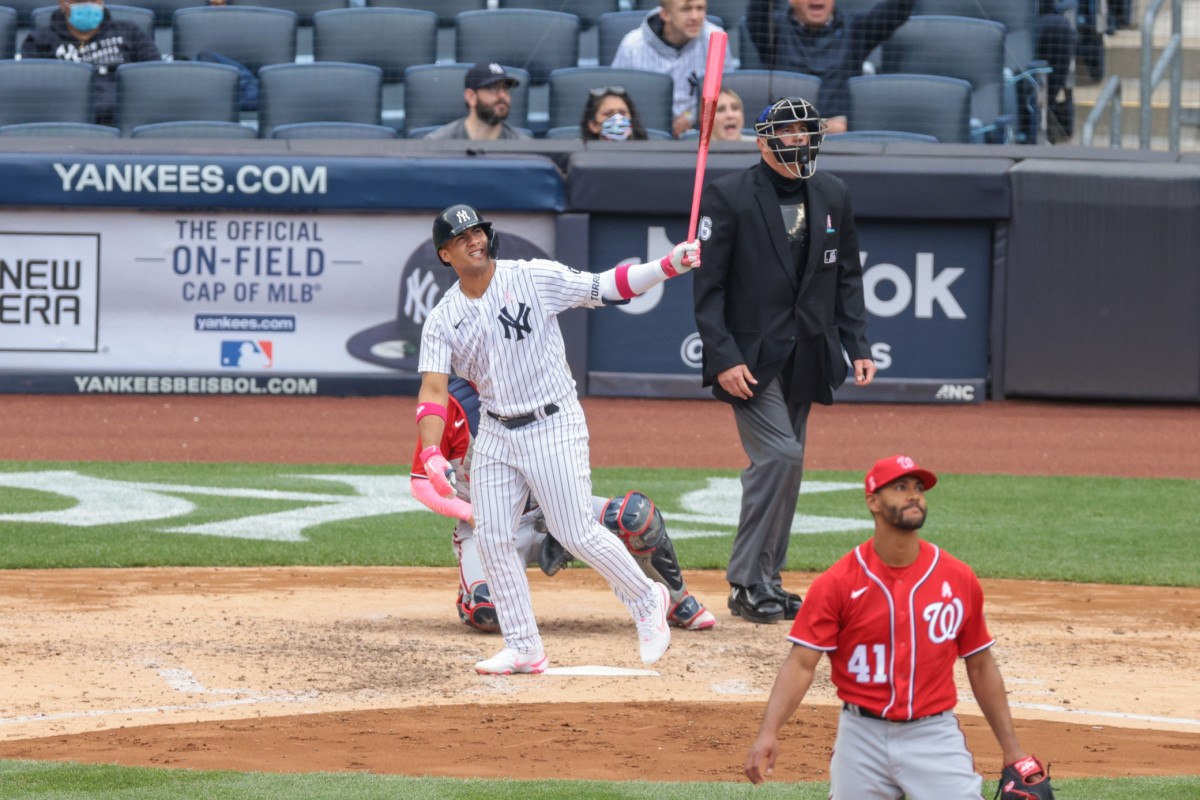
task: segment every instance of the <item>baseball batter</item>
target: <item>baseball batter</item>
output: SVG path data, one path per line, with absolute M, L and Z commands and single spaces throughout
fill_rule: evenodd
M 699 245 L 695 242 L 680 243 L 658 262 L 620 266 L 601 274 L 583 273 L 551 260 L 497 261 L 499 238 L 492 225 L 470 206 L 455 204 L 434 218 L 433 241 L 439 258 L 459 276 L 427 318 L 423 328 L 418 370 L 423 374 L 416 412 L 422 462 L 431 485 L 444 499 L 454 495 L 454 473 L 440 448 L 446 422 L 450 374 L 455 373 L 478 387 L 482 411 L 470 474 L 477 546 L 505 645 L 497 655 L 474 666 L 482 674 L 541 673 L 548 664 L 530 598 L 524 559 L 516 546 L 516 530 L 531 493 L 537 498 L 548 525 L 569 551 L 603 575 L 636 622 L 642 662 L 657 664 L 670 644 L 668 590 L 645 576 L 627 549 L 594 519 L 591 500 L 589 434 L 568 365 L 557 315 L 572 307 L 595 307 L 632 298 L 672 276 L 699 266 Z
M 982 588 L 970 567 L 917 536 L 927 516 L 925 492 L 937 483 L 936 476 L 907 457 L 897 456 L 877 461 L 865 478 L 866 503 L 875 520 L 875 534 L 815 579 L 788 635 L 793 645 L 775 681 L 757 739 L 746 756 L 745 773 L 756 784 L 771 774 L 778 754 L 777 733 L 803 700 L 822 654 L 829 654 L 832 680 L 843 703 L 830 769 L 832 800 L 895 800 L 903 794 L 912 800 L 979 800 L 982 786 L 956 716 L 955 660 L 963 657 L 973 694 L 1002 750 L 1005 764 L 1022 765 L 1027 776 L 1046 775 L 1039 762 L 1021 750 L 1014 730 L 1003 679 L 990 650 L 994 642 L 984 621 Z
M 472 439 L 477 432 L 480 412 L 478 393 L 470 383 L 456 376 L 449 381 L 450 396 L 443 437 L 439 447 L 456 474 L 456 495 L 445 499 L 432 488 L 420 459 L 420 443 L 415 448 L 410 484 L 413 496 L 436 513 L 458 520 L 453 533 L 453 548 L 459 568 L 460 581 L 455 604 L 462 622 L 486 633 L 500 630 L 478 552 L 469 489 Z M 646 495 L 633 491 L 610 499 L 592 496 L 592 507 L 596 520 L 616 536 L 627 547 L 646 576 L 664 585 L 670 591 L 671 605 L 668 617 L 671 624 L 692 631 L 712 629 L 716 623 L 715 617 L 688 591 L 661 513 Z M 538 564 L 547 575 L 553 575 L 572 557 L 549 532 L 541 511 L 533 501 L 517 523 L 516 546 L 527 565 Z

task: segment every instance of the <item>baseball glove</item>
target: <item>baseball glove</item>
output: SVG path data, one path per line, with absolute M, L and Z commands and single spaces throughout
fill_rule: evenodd
M 547 533 L 539 549 L 538 558 L 539 568 L 548 576 L 553 576 L 569 563 L 576 558 L 568 551 L 551 535 Z
M 1050 779 L 1048 766 L 1044 766 L 1033 754 L 1003 767 L 996 795 L 999 800 L 1054 800 L 1054 794 Z

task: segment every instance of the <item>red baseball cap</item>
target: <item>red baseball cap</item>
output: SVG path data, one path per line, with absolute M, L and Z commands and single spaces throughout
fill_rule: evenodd
M 918 466 L 914 460 L 902 454 L 878 460 L 867 474 L 865 480 L 865 487 L 868 494 L 876 492 L 879 488 L 904 476 L 914 475 L 922 481 L 926 490 L 933 488 L 937 482 L 937 478 L 933 473 Z

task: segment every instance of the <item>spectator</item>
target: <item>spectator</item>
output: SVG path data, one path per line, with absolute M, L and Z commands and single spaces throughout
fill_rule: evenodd
M 526 139 L 531 138 L 531 133 L 512 126 L 506 121 L 512 106 L 511 89 L 519 85 L 519 80 L 506 72 L 500 64 L 481 62 L 471 67 L 464 79 L 464 99 L 468 109 L 467 115 L 430 132 L 425 139 L 464 139 L 471 140 Z
M 745 133 L 745 126 L 744 107 L 740 97 L 733 89 L 722 89 L 719 94 L 715 112 L 712 133 L 712 139 L 726 141 L 754 141 L 758 137 Z
M 21 45 L 22 59 L 56 59 L 94 65 L 96 72 L 93 93 L 93 109 L 97 124 L 111 124 L 114 120 L 116 97 L 116 69 L 120 64 L 160 60 L 161 55 L 152 38 L 134 23 L 114 20 L 104 6 L 103 0 L 58 0 L 58 10 L 52 12 L 49 29 L 31 31 Z
M 829 133 L 841 133 L 848 129 L 846 116 L 849 108 L 848 80 L 862 73 L 862 64 L 870 52 L 886 40 L 911 14 L 915 0 L 882 0 L 864 12 L 848 13 L 836 11 L 836 0 L 788 0 L 786 5 L 776 0 L 750 0 L 747 12 L 747 25 L 752 42 L 766 67 L 809 74 L 820 78 L 822 82 L 816 104 L 826 115 Z
M 709 36 L 722 28 L 706 20 L 707 0 L 661 0 L 660 7 L 647 13 L 641 25 L 622 39 L 611 66 L 617 68 L 646 70 L 670 75 L 674 82 L 672 135 L 677 138 L 696 125 L 697 111 L 707 58 Z M 732 55 L 726 45 L 725 71 L 732 69 Z
M 580 123 L 581 138 L 585 140 L 648 140 L 648 134 L 641 120 L 632 98 L 628 96 L 624 87 L 618 86 L 610 86 L 589 90 L 589 95 L 583 111 Z
M 1051 71 L 1047 77 L 1047 137 L 1052 144 L 1069 139 L 1073 134 L 1074 127 L 1073 74 L 1078 38 L 1074 24 L 1064 11 L 1068 4 L 1062 0 L 1039 0 L 1036 24 L 1035 58 L 1045 61 Z M 1104 44 L 1100 41 L 1101 53 Z

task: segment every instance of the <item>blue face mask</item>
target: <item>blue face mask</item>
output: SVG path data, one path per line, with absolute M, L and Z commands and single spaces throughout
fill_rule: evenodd
M 82 3 L 70 5 L 69 24 L 77 30 L 84 32 L 95 30 L 103 20 L 103 6 L 98 3 Z
M 608 140 L 627 140 L 632 134 L 631 122 L 630 118 L 622 114 L 618 113 L 607 118 L 601 125 L 601 138 Z

